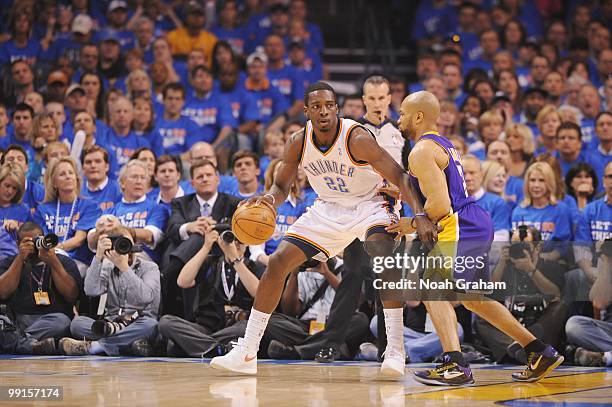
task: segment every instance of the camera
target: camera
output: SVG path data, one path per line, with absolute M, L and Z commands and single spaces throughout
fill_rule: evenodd
M 529 244 L 523 242 L 528 234 L 528 226 L 524 225 L 520 225 L 517 230 L 519 235 L 520 242 L 512 243 L 509 249 L 509 253 L 510 257 L 517 259 L 526 257 L 525 256 L 524 252 L 526 249 L 529 253 L 530 249 Z
M 118 254 L 123 255 L 131 253 L 142 252 L 142 246 L 137 244 L 133 244 L 131 240 L 124 236 L 109 236 L 112 246 L 111 250 L 115 250 Z
M 111 321 L 104 319 L 97 320 L 93 322 L 91 328 L 92 332 L 101 337 L 107 337 L 115 334 L 122 330 L 128 326 L 136 320 L 139 316 L 137 311 L 132 314 L 125 314 L 118 316 L 115 320 Z
M 54 248 L 59 242 L 58 236 L 52 233 L 50 233 L 43 236 L 36 236 L 34 239 L 34 245 L 37 250 L 43 249 L 48 250 Z
M 231 229 L 231 226 L 227 223 L 220 223 L 213 226 L 213 230 L 219 231 L 221 239 L 228 244 L 234 242 L 236 239 L 235 235 Z

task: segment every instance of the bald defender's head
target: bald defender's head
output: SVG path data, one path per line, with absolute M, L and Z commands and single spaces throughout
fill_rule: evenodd
M 438 99 L 433 93 L 426 91 L 420 91 L 408 95 L 403 101 L 400 108 L 399 129 L 411 139 L 416 140 L 424 133 L 430 131 L 437 131 L 437 121 L 440 111 L 440 105 Z

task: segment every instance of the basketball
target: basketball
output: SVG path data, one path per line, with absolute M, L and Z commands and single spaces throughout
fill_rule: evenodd
M 240 242 L 249 245 L 258 245 L 264 243 L 271 238 L 274 232 L 276 224 L 276 211 L 263 203 L 258 205 L 243 205 L 237 208 L 232 218 L 232 230 Z

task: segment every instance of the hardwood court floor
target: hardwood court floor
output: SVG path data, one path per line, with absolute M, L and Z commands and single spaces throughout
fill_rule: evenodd
M 208 367 L 208 360 L 199 359 L 80 357 L 29 357 L 4 355 L 0 357 L 0 386 L 63 386 L 64 394 L 63 401 L 29 403 L 25 402 L 0 402 L 0 406 L 38 405 L 91 407 L 99 405 L 108 406 L 247 406 L 303 406 L 307 407 L 324 406 L 466 406 L 496 405 L 511 406 L 612 406 L 612 369 L 562 367 L 550 377 L 536 384 L 520 384 L 511 382 L 510 375 L 518 367 L 486 365 L 473 365 L 477 386 L 462 388 L 448 388 L 424 386 L 412 380 L 411 371 L 431 364 L 409 365 L 405 378 L 400 381 L 386 380 L 378 376 L 378 364 L 370 362 L 340 362 L 330 365 L 302 362 L 260 361 L 259 374 L 254 378 L 223 373 Z

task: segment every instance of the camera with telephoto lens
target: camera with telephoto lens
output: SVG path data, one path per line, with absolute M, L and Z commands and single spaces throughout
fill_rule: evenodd
M 517 259 L 526 257 L 525 256 L 524 252 L 526 249 L 529 253 L 530 249 L 530 245 L 524 242 L 524 241 L 528 234 L 528 226 L 524 225 L 520 225 L 517 230 L 519 235 L 520 242 L 512 243 L 509 249 L 509 253 L 510 257 Z
M 133 244 L 131 240 L 124 236 L 118 235 L 120 236 L 109 236 L 112 245 L 111 250 L 115 250 L 118 254 L 123 255 L 127 254 L 132 253 L 142 252 L 142 246 L 137 244 Z
M 97 320 L 93 322 L 91 328 L 92 332 L 101 337 L 106 337 L 111 336 L 119 332 L 125 328 L 138 319 L 139 315 L 137 311 L 131 314 L 124 314 L 119 316 L 112 321 L 105 319 Z
M 213 230 L 219 231 L 221 239 L 228 244 L 234 242 L 236 239 L 235 235 L 231 229 L 231 225 L 227 223 L 220 223 L 213 226 Z
M 35 248 L 38 250 L 43 249 L 48 250 L 54 248 L 59 242 L 58 236 L 52 233 L 50 233 L 43 236 L 37 236 L 33 239 Z

